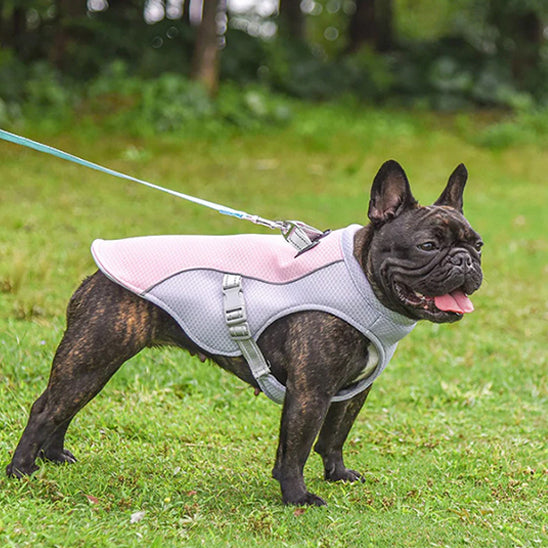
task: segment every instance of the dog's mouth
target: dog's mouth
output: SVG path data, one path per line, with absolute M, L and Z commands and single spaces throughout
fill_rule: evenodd
M 458 319 L 465 314 L 473 311 L 474 307 L 471 301 L 462 288 L 455 289 L 445 294 L 433 296 L 425 295 L 403 284 L 397 283 L 395 286 L 396 294 L 402 303 L 418 311 L 422 311 L 429 315 L 436 316 L 446 313 L 455 315 Z

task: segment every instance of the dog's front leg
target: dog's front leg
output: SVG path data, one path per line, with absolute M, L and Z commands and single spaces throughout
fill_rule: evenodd
M 325 479 L 329 481 L 350 481 L 363 480 L 361 474 L 353 470 L 346 468 L 343 458 L 343 447 L 351 428 L 365 401 L 371 388 L 371 386 L 351 399 L 346 401 L 332 403 L 329 409 L 314 449 L 322 458 L 324 466 Z
M 282 414 L 279 443 L 276 462 L 273 472 L 273 477 L 279 481 L 284 503 L 300 506 L 305 505 L 313 505 L 320 506 L 326 504 L 324 500 L 308 491 L 304 483 L 303 470 L 313 444 L 327 412 L 330 398 L 318 392 L 292 390 L 288 383 Z

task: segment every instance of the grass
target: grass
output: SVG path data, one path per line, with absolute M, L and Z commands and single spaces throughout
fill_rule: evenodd
M 31 478 L 16 482 L 0 476 L 0 541 L 3 546 L 239 546 L 252 543 L 261 546 L 544 546 L 548 545 L 546 498 L 548 479 L 547 424 L 548 371 L 546 362 L 547 318 L 546 214 L 548 161 L 544 137 L 492 150 L 478 144 L 482 122 L 475 119 L 325 106 L 300 108 L 290 126 L 246 134 L 230 131 L 194 136 L 175 135 L 146 139 L 108 131 L 89 124 L 56 134 L 44 131 L 29 135 L 79 155 L 154 182 L 267 217 L 297 218 L 324 229 L 365 221 L 369 185 L 380 164 L 392 156 L 406 167 L 416 197 L 423 203 L 435 201 L 451 170 L 463 160 L 471 173 L 464 204 L 467 216 L 486 241 L 484 256 L 485 284 L 474 299 L 476 312 L 454 326 L 420 325 L 400 346 L 395 358 L 376 385 L 350 436 L 346 451 L 348 464 L 366 474 L 360 486 L 324 483 L 319 457 L 311 456 L 304 473 L 310 489 L 328 500 L 328 508 L 300 510 L 282 507 L 278 484 L 269 477 L 276 449 L 279 409 L 218 368 L 172 350 L 145 351 L 123 367 L 101 394 L 80 413 L 69 431 L 67 445 L 81 461 L 70 468 L 46 464 Z M 47 383 L 50 360 L 64 328 L 64 306 L 79 281 L 94 269 L 88 246 L 95 237 L 112 238 L 161 233 L 232 233 L 252 230 L 251 226 L 152 191 L 12 145 L 0 144 L 0 418 L 0 453 L 6 465 L 26 423 L 28 408 Z

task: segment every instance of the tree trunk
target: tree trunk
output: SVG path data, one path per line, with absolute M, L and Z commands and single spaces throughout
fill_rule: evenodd
M 393 0 L 356 0 L 356 10 L 351 18 L 348 29 L 349 43 L 347 49 L 348 52 L 353 53 L 357 51 L 362 47 L 367 45 L 379 52 L 384 52 L 393 48 Z
M 6 24 L 4 10 L 4 4 L 5 4 L 4 0 L 0 0 L 0 47 L 7 47 L 6 36 Z
M 533 73 L 537 72 L 541 62 L 541 51 L 543 39 L 543 27 L 542 22 L 538 14 L 531 11 L 516 18 L 515 23 L 515 41 L 518 46 L 513 53 L 512 66 L 513 75 L 520 84 L 523 84 L 529 77 Z
M 375 0 L 356 0 L 356 9 L 350 20 L 348 31 L 349 43 L 347 48 L 349 53 L 356 53 L 363 45 L 375 46 Z
M 544 26 L 539 12 L 517 3 L 513 3 L 507 0 L 500 5 L 501 3 L 490 0 L 487 18 L 489 23 L 497 28 L 499 36 L 496 47 L 509 58 L 514 78 L 522 84 L 529 80 L 536 80 L 541 62 L 541 52 L 544 40 L 543 32 Z
M 281 35 L 296 41 L 305 41 L 305 18 L 300 6 L 301 0 L 279 0 L 280 31 Z
M 190 0 L 183 0 L 183 8 L 182 19 L 185 24 L 190 25 Z
M 9 42 L 16 52 L 20 54 L 24 42 L 27 30 L 26 27 L 26 12 L 25 8 L 15 7 L 12 13 L 12 18 L 11 31 L 9 34 Z
M 71 46 L 74 46 L 78 40 L 78 32 L 75 25 L 80 18 L 85 18 L 87 11 L 87 4 L 86 0 L 56 0 L 57 19 L 55 32 L 49 55 L 50 59 L 54 65 L 61 69 L 65 68 L 68 61 L 67 56 L 70 52 Z
M 375 3 L 375 20 L 376 24 L 375 43 L 375 49 L 380 52 L 390 51 L 393 47 L 393 0 L 377 0 Z
M 194 51 L 191 75 L 193 79 L 202 83 L 206 88 L 210 95 L 214 95 L 217 91 L 218 87 L 219 69 L 219 41 L 216 18 L 220 5 L 220 0 L 203 0 L 202 15 L 202 19 L 198 29 Z

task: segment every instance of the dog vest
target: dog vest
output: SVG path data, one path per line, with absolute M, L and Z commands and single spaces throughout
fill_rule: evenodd
M 296 312 L 313 310 L 326 312 L 340 318 L 361 332 L 374 346 L 378 360 L 373 372 L 340 395 L 335 396 L 334 401 L 346 400 L 371 385 L 390 361 L 398 342 L 414 328 L 416 322 L 387 308 L 376 298 L 368 281 L 353 253 L 353 239 L 360 225 L 352 225 L 344 229 L 334 231 L 323 237 L 319 244 L 299 256 L 279 235 L 196 236 L 192 235 L 149 236 L 107 241 L 95 240 L 92 245 L 92 254 L 98 267 L 108 278 L 161 308 L 173 317 L 188 336 L 201 348 L 210 354 L 233 357 L 244 355 L 248 363 L 254 359 L 248 355 L 258 351 L 257 340 L 267 327 L 280 318 Z M 274 397 L 258 382 L 265 393 L 280 404 L 283 394 Z M 252 346 L 248 351 L 239 343 L 247 338 Z M 270 374 L 266 362 L 264 374 Z M 278 382 L 270 375 L 272 383 Z

